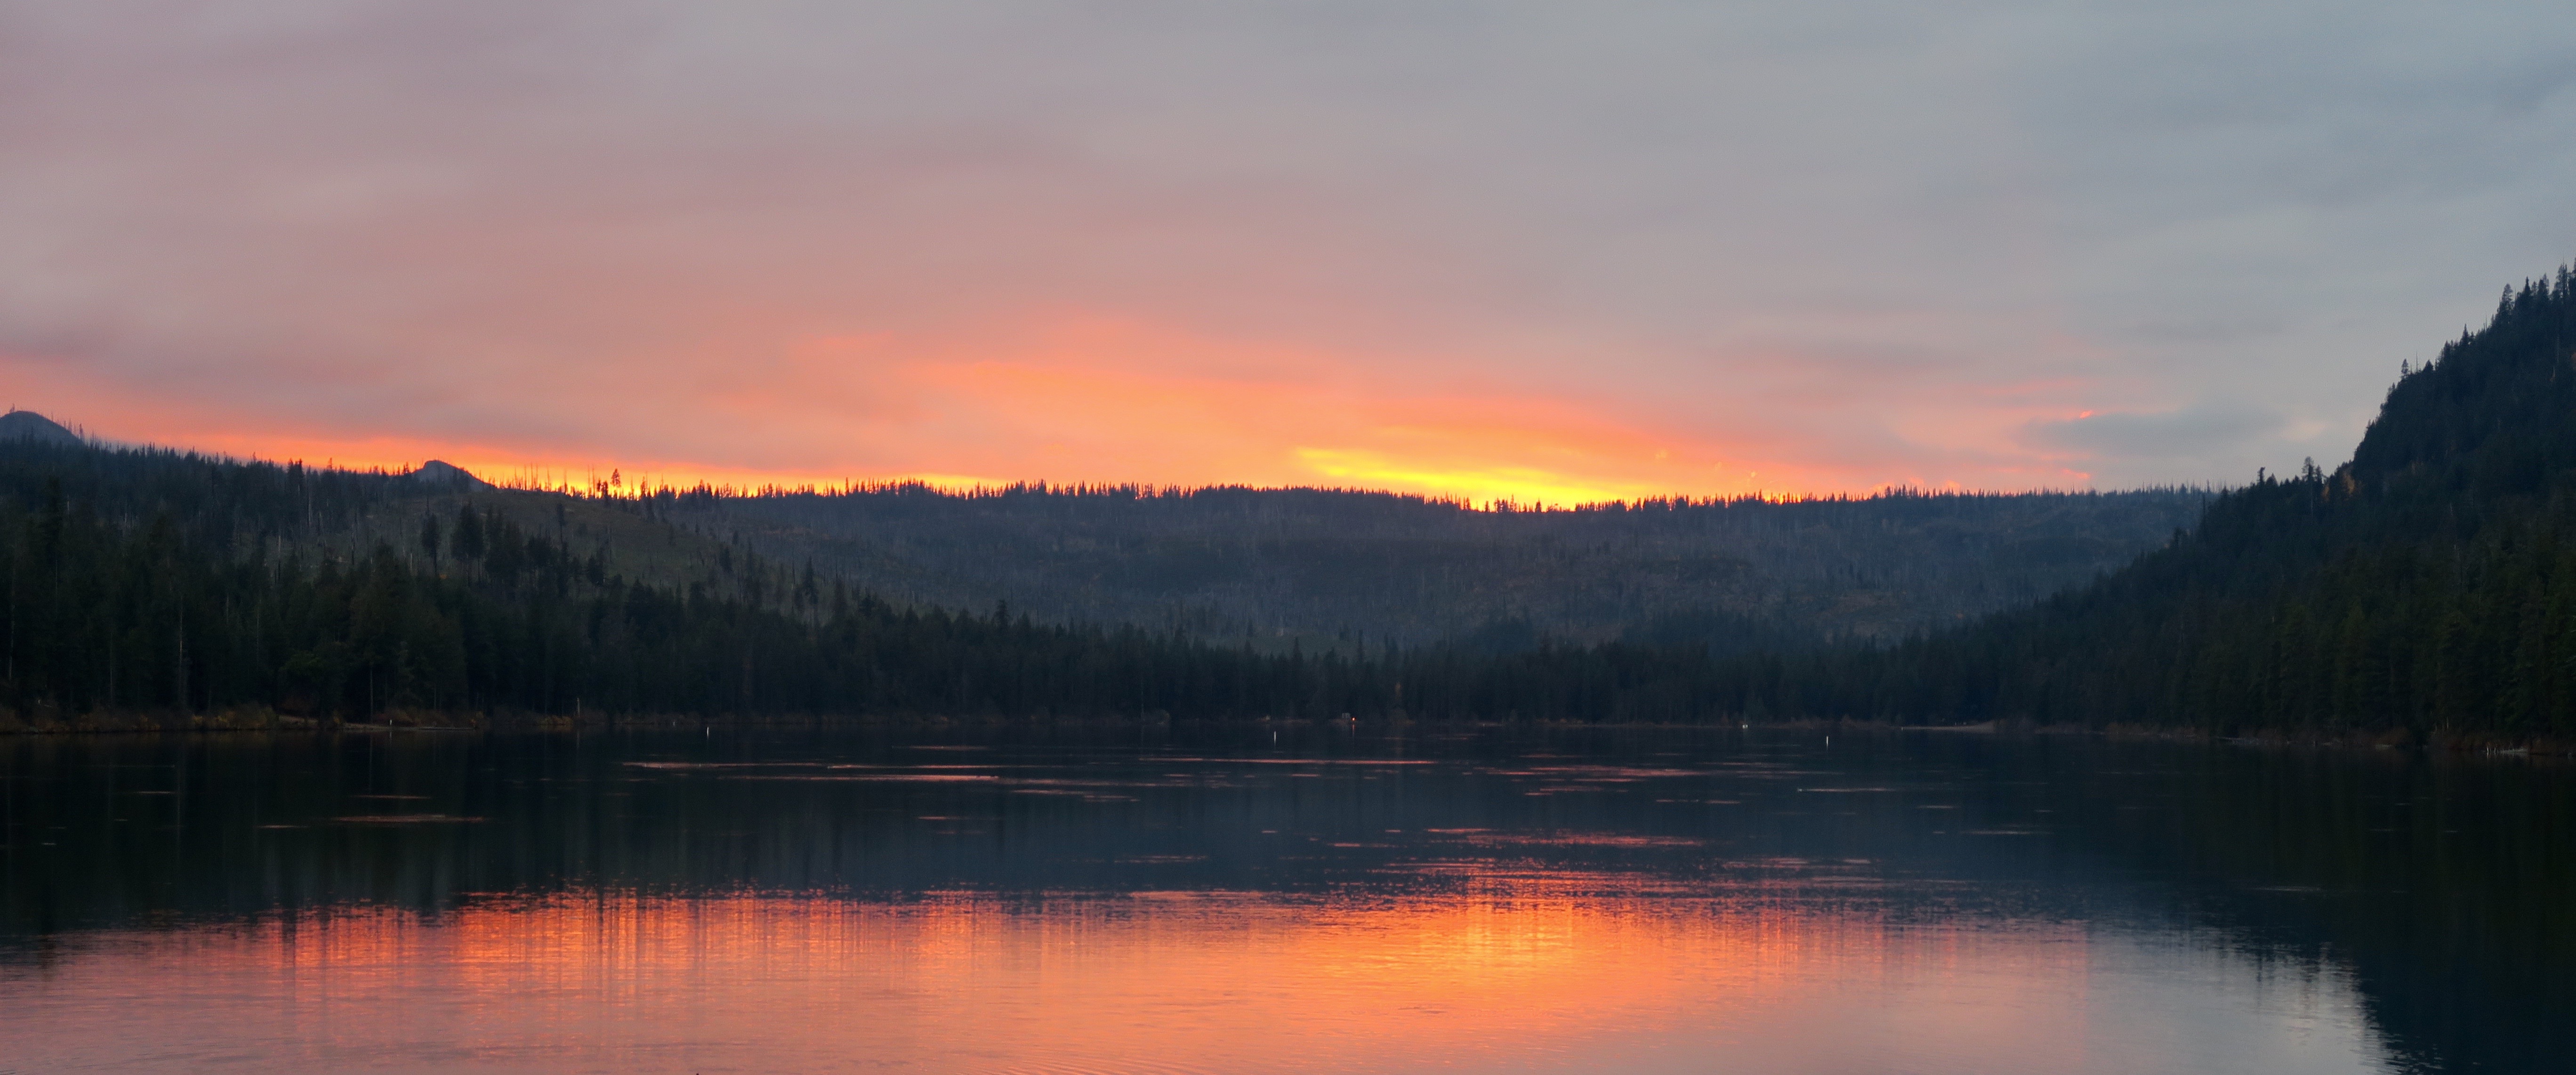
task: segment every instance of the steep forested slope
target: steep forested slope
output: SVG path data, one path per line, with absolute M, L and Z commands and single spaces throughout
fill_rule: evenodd
M 2507 291 L 2491 324 L 2445 346 L 2437 360 L 2399 380 L 2348 464 L 2262 480 L 2215 499 L 2197 529 L 2098 585 L 1978 624 L 1878 652 L 1843 653 L 1728 672 L 1751 703 L 1804 712 L 1951 720 L 1999 716 L 2055 721 L 2183 724 L 2219 731 L 2262 729 L 2424 735 L 2438 732 L 2515 739 L 2576 734 L 2576 281 L 2566 272 Z

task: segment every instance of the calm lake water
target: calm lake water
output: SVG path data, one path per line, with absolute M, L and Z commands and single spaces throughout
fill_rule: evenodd
M 2576 1008 L 2576 782 L 2563 767 L 2524 760 L 1925 734 L 1823 740 L 1784 732 L 1371 731 L 1243 727 L 921 734 L 883 731 L 0 739 L 0 1071 L 1540 1071 L 1811 1073 L 2554 1071 Z

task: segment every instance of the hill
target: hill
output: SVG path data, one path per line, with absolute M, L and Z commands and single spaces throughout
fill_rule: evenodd
M 2576 278 L 2567 270 L 2506 292 L 2490 324 L 2445 345 L 2436 361 L 2399 379 L 2350 460 L 2328 473 L 2314 465 L 2217 496 L 2196 529 L 2098 584 L 1975 624 L 1891 647 L 1721 670 L 1715 694 L 1744 689 L 1739 707 L 1949 723 L 1999 717 L 2058 723 L 2178 725 L 2223 734 L 2263 731 L 2400 740 L 2576 741 L 2576 349 Z
M 269 467 L 309 503 L 270 500 L 226 510 L 227 533 L 199 535 L 230 549 L 250 540 L 347 559 L 383 545 L 414 561 L 422 525 L 474 503 L 604 561 L 606 572 L 657 585 L 737 591 L 726 562 L 751 553 L 911 608 L 988 609 L 1001 602 L 1041 623 L 1143 626 L 1270 652 L 1341 651 L 1460 642 L 1500 653 L 1555 642 L 1697 643 L 1725 651 L 1803 647 L 1834 638 L 1888 639 L 2038 600 L 2118 567 L 2191 523 L 2210 494 L 2195 490 L 2000 495 L 1893 491 L 1861 499 L 1655 501 L 1560 510 L 1485 510 L 1410 495 L 1310 489 L 1015 488 L 958 494 L 907 484 L 836 492 L 663 490 L 644 496 L 500 488 L 438 460 L 406 475 Z M 19 503 L 33 504 L 37 469 L 67 477 L 71 496 L 134 522 L 163 507 L 199 521 L 213 472 L 232 482 L 263 471 L 156 449 L 93 449 L 42 416 L 17 411 L 0 425 L 25 435 L 0 439 L 0 472 L 11 458 L 48 464 L 15 470 Z
M 2259 480 L 2209 499 L 2199 521 L 2110 575 L 2019 608 L 1885 642 L 1890 625 L 1938 623 L 1920 602 L 1899 615 L 1836 619 L 1928 534 L 1956 534 L 1960 565 L 2037 557 L 2013 541 L 2103 536 L 2104 518 L 2182 498 L 1885 496 L 1861 501 L 1631 505 L 1566 512 L 1482 512 L 1410 498 L 1311 491 L 1018 490 L 953 497 L 911 487 L 826 494 L 574 496 L 46 443 L 0 444 L 0 564 L 10 576 L 6 684 L 15 712 L 80 712 L 143 696 L 185 709 L 235 700 L 346 715 L 397 704 L 552 712 L 591 705 L 622 713 L 1083 713 L 1631 720 L 1852 717 L 1935 724 L 2004 719 L 2471 742 L 2576 740 L 2576 277 L 2567 271 L 2507 291 L 2493 320 L 2400 378 L 2348 464 Z M 1055 626 L 997 606 L 988 616 L 869 596 L 816 564 L 864 576 L 864 557 L 953 579 L 1054 581 L 1009 592 L 1067 605 Z M 1377 601 L 1418 610 L 1418 621 L 1379 620 L 1371 644 L 1275 648 L 1184 621 L 1189 614 L 1338 615 Z M 1740 638 L 1769 622 L 1841 628 L 1842 645 L 1727 647 L 1687 630 L 1689 608 Z M 1159 594 L 1174 613 L 1148 629 L 1079 624 L 1086 593 L 1123 615 Z M 1440 634 L 1499 612 L 1530 629 L 1522 645 Z M 1585 642 L 1619 611 L 1685 624 L 1664 634 L 1637 625 Z M 814 565 L 793 568 L 757 548 L 814 550 Z M 1239 599 L 1191 614 L 1193 595 Z
M 24 442 L 62 446 L 81 446 L 85 441 L 69 429 L 36 412 L 19 410 L 12 410 L 0 415 L 0 443 Z
M 1013 488 L 961 494 L 902 485 L 841 491 L 681 496 L 669 517 L 699 530 L 736 536 L 775 559 L 811 563 L 864 589 L 927 605 L 982 608 L 1002 600 L 1045 621 L 1153 624 L 1214 641 L 1323 648 L 1464 641 L 1507 651 L 1546 638 L 1587 644 L 1615 639 L 1790 644 L 1821 638 L 1891 638 L 2037 600 L 2118 567 L 2192 523 L 2209 494 L 2196 490 L 1996 495 L 1896 491 L 1861 499 L 1650 501 L 1559 510 L 1484 510 L 1415 496 L 1312 489 Z
M 0 697 L 19 720 L 58 721 L 95 713 L 257 710 L 351 719 L 407 710 L 476 713 L 809 713 L 1369 715 L 1689 718 L 1741 699 L 1708 693 L 1709 654 L 1766 645 L 1802 648 L 1806 640 L 1722 609 L 1672 615 L 1592 646 L 1526 631 L 1518 640 L 1480 636 L 1399 647 L 1387 636 L 1341 638 L 1310 648 L 1301 636 L 1211 638 L 1174 627 L 1035 618 L 998 600 L 987 614 L 880 596 L 821 569 L 765 556 L 720 523 L 794 498 L 723 498 L 709 491 L 618 496 L 491 488 L 458 471 L 351 472 L 137 449 L 30 442 L 0 444 L 0 571 L 13 580 L 0 621 Z M 1216 491 L 1144 499 L 1144 510 L 1179 507 L 1193 526 L 1217 528 L 1209 506 L 1233 507 L 1257 537 L 1265 503 L 1308 498 L 1397 515 L 1389 530 L 1421 546 L 1423 562 L 1464 584 L 1493 567 L 1424 537 L 1414 513 L 1451 518 L 1452 534 L 1491 525 L 1567 560 L 1566 535 L 1620 527 L 1776 533 L 1775 548 L 1821 547 L 1866 527 L 1921 538 L 1957 515 L 2072 514 L 2131 503 L 2119 497 L 1993 498 L 1888 496 L 1868 501 L 1631 506 L 1562 513 L 1480 512 L 1407 498 L 1302 492 L 1249 497 Z M 932 498 L 934 512 L 1014 506 L 1132 511 L 1117 492 Z M 1974 540 L 1993 540 L 1991 526 L 1954 528 Z
M 1328 693 L 1342 662 L 1223 651 L 1141 631 L 1047 627 L 997 611 L 989 616 L 901 608 L 654 520 L 652 506 L 365 473 L 230 461 L 167 452 L 24 443 L 0 452 L 0 729 L 217 722 L 266 726 L 280 719 L 478 721 L 506 714 L 588 716 L 867 714 L 1133 715 L 1182 709 L 1210 714 L 1315 711 L 1340 701 Z

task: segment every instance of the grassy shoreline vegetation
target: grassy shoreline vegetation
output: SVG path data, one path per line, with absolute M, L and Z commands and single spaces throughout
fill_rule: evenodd
M 0 728 L 255 727 L 706 719 L 757 721 L 929 716 L 1012 719 L 1327 719 L 1613 723 L 1822 722 L 2149 730 L 2196 737 L 2559 749 L 2576 739 L 2576 283 L 2567 270 L 2506 292 L 2493 321 L 2400 378 L 2349 464 L 2259 480 L 2210 498 L 2198 525 L 2086 587 L 1903 640 L 1798 643 L 1753 618 L 1714 612 L 1697 633 L 1497 646 L 1476 639 L 1282 648 L 1166 627 L 1039 621 L 1002 603 L 975 612 L 888 602 L 827 573 L 766 558 L 740 538 L 672 523 L 687 494 L 585 495 L 494 489 L 453 471 L 392 476 L 33 440 L 0 447 L 0 570 L 6 577 Z

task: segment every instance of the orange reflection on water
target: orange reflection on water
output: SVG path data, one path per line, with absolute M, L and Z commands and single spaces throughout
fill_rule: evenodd
M 431 920 L 395 911 L 350 912 L 134 942 L 118 958 L 74 957 L 55 966 L 36 1001 L 71 1011 L 114 1000 L 128 1067 L 221 1068 L 227 1059 L 282 1055 L 316 1068 L 459 1066 L 508 1070 L 829 1070 L 898 1064 L 918 1070 L 1478 1070 L 1565 1066 L 1703 1071 L 1717 1058 L 1742 1071 L 1872 1070 L 1901 1055 L 1917 1070 L 2084 1070 L 2090 1047 L 2084 1035 L 2091 947 L 2077 928 L 1902 928 L 1868 912 L 1654 897 L 1519 896 L 1368 900 L 1148 893 L 1132 897 L 1008 901 L 970 895 L 883 904 L 776 897 L 649 899 L 628 896 L 482 902 Z

